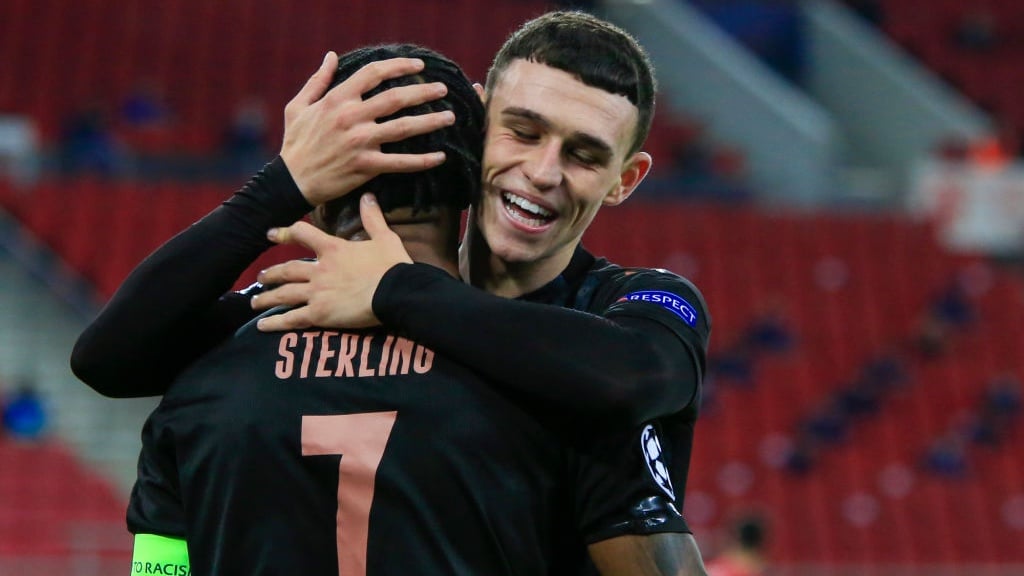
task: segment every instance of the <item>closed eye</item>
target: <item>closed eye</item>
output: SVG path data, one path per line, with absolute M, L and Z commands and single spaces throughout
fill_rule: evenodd
M 523 140 L 530 141 L 534 141 L 539 139 L 539 135 L 534 131 L 516 127 L 509 127 L 509 129 L 513 134 L 517 138 Z
M 601 167 L 608 164 L 611 154 L 603 148 L 596 149 L 589 147 L 573 147 L 568 151 L 567 156 L 575 162 L 588 167 Z
M 539 139 L 542 130 L 546 129 L 550 124 L 544 117 L 531 110 L 516 107 L 512 107 L 502 111 L 502 122 L 506 128 L 517 138 L 524 141 L 535 141 Z
M 576 161 L 586 165 L 594 165 L 602 163 L 603 159 L 598 157 L 589 151 L 585 150 L 574 150 L 569 155 Z

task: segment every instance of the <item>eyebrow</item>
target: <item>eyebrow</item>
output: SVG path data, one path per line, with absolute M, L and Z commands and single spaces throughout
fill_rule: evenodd
M 614 151 L 610 145 L 602 139 L 598 137 L 584 132 L 576 131 L 569 136 L 568 140 L 577 145 L 592 149 L 597 153 L 609 158 L 614 155 Z M 508 107 L 502 110 L 502 115 L 516 117 L 530 121 L 540 125 L 545 128 L 551 128 L 551 122 L 544 116 L 532 110 L 519 107 Z

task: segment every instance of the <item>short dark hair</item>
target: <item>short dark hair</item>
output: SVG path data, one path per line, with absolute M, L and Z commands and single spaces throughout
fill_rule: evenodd
M 365 192 L 374 192 L 383 211 L 410 205 L 416 212 L 438 206 L 448 206 L 460 209 L 466 208 L 479 192 L 485 116 L 483 105 L 471 82 L 454 62 L 436 51 L 414 44 L 384 44 L 356 49 L 341 56 L 330 87 L 335 87 L 368 63 L 398 57 L 418 58 L 424 61 L 426 67 L 419 73 L 388 80 L 363 95 L 364 100 L 393 87 L 432 82 L 443 82 L 449 88 L 445 97 L 405 109 L 377 121 L 382 122 L 395 118 L 449 110 L 455 112 L 456 120 L 453 125 L 426 134 L 380 145 L 383 153 L 418 154 L 444 150 L 447 160 L 440 166 L 424 171 L 409 173 L 391 173 L 379 175 L 342 197 L 325 203 L 314 212 L 313 220 L 322 229 L 333 234 L 343 214 L 352 210 L 358 213 L 358 198 Z
M 553 11 L 525 23 L 510 36 L 497 54 L 487 75 L 486 88 L 491 92 L 506 69 L 514 60 L 521 59 L 549 66 L 569 73 L 586 85 L 624 96 L 637 108 L 639 113 L 630 153 L 639 151 L 648 136 L 654 112 L 656 87 L 653 65 L 647 54 L 634 37 L 619 27 L 585 12 L 575 11 Z

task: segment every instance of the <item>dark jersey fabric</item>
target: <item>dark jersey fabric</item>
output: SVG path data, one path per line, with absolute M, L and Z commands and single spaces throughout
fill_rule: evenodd
M 165 243 L 132 271 L 102 310 L 77 339 L 70 360 L 72 370 L 84 382 L 103 395 L 114 397 L 139 397 L 163 394 L 176 376 L 197 357 L 231 334 L 255 315 L 246 296 L 229 292 L 238 278 L 257 257 L 273 245 L 265 236 L 269 227 L 290 225 L 311 211 L 279 156 L 219 207 Z
M 575 398 L 575 405 L 546 414 L 550 425 L 574 439 L 574 460 L 581 471 L 576 484 L 580 521 L 591 542 L 618 535 L 688 530 L 676 511 L 682 508 L 700 397 L 700 387 L 711 324 L 704 298 L 690 282 L 668 271 L 617 266 L 578 247 L 567 269 L 551 283 L 513 303 L 457 282 L 433 267 L 419 264 L 397 266 L 386 274 L 374 297 L 374 311 L 382 321 L 459 358 L 516 394 L 516 378 L 531 378 L 547 383 L 536 391 L 555 404 L 562 398 Z M 656 416 L 631 429 L 621 427 L 625 401 L 616 402 L 616 394 L 632 398 L 639 415 Z M 611 392 L 595 404 L 589 385 L 602 380 Z M 682 357 L 656 366 L 644 364 L 642 358 L 667 358 Z M 581 328 L 575 335 L 562 331 L 568 324 Z M 668 382 L 668 401 L 658 392 Z M 474 325 L 487 318 L 485 331 Z M 563 354 L 550 354 L 553 346 Z M 607 359 L 620 353 L 626 358 Z M 601 371 L 614 367 L 611 375 Z M 656 352 L 644 355 L 643 348 Z
M 374 311 L 384 323 L 479 371 L 514 394 L 526 395 L 548 410 L 559 410 L 585 424 L 616 427 L 637 426 L 648 419 L 680 411 L 692 404 L 703 372 L 710 321 L 699 293 L 684 279 L 666 272 L 626 270 L 597 262 L 594 270 L 586 261 L 594 259 L 580 248 L 567 272 L 524 300 L 550 302 L 554 306 L 535 306 L 486 294 L 425 265 L 399 265 L 386 274 L 374 297 Z M 71 366 L 77 376 L 102 394 L 120 397 L 161 394 L 181 369 L 252 316 L 244 297 L 230 296 L 218 301 L 247 266 L 270 245 L 264 234 L 269 227 L 293 223 L 309 210 L 279 157 L 221 206 L 142 261 L 80 337 L 72 350 Z M 695 321 L 689 325 L 668 306 L 647 301 L 616 301 L 649 290 L 663 290 L 678 292 L 675 298 L 694 310 Z M 583 290 L 585 305 L 574 301 Z M 551 354 L 551 343 L 557 343 L 559 354 Z M 567 307 L 597 312 L 582 314 Z
M 399 264 L 385 274 L 373 298 L 373 310 L 381 321 L 467 363 L 513 393 L 527 393 L 545 405 L 559 408 L 565 417 L 592 428 L 636 426 L 651 418 L 680 411 L 693 405 L 704 369 L 710 321 L 702 296 L 690 282 L 667 271 L 623 268 L 595 258 L 579 247 L 566 271 L 548 285 L 515 301 L 481 291 L 424 264 Z
M 691 531 L 681 515 L 700 400 L 700 383 L 704 370 L 711 320 L 702 296 L 690 282 L 668 271 L 622 267 L 591 255 L 579 247 L 566 270 L 558 278 L 541 289 L 525 296 L 521 300 L 555 305 L 608 318 L 632 331 L 642 330 L 655 335 L 654 341 L 664 348 L 664 354 L 686 354 L 694 372 L 681 371 L 677 376 L 675 396 L 685 398 L 680 409 L 663 408 L 664 415 L 646 421 L 631 429 L 612 428 L 604 433 L 596 433 L 589 442 L 575 443 L 570 458 L 575 480 L 573 486 L 578 524 L 588 544 L 620 535 Z M 683 319 L 668 305 L 633 299 L 660 292 L 671 294 L 691 304 L 696 315 Z M 622 387 L 632 386 L 633 382 L 623 382 Z
M 558 539 L 575 531 L 571 499 L 563 491 L 567 488 L 564 445 L 522 408 L 479 382 L 475 374 L 418 344 L 377 331 L 344 332 L 312 330 L 265 335 L 249 324 L 234 337 L 187 369 L 171 387 L 148 422 L 144 455 L 163 477 L 178 477 L 193 574 L 336 574 L 403 575 L 565 574 L 556 552 L 567 548 Z M 357 536 L 368 525 L 367 544 Z M 145 528 L 140 517 L 134 529 Z M 133 500 L 146 498 L 137 490 Z
M 486 380 L 467 384 L 499 389 L 506 400 L 525 407 L 549 429 L 574 442 L 568 471 L 575 475 L 576 521 L 590 542 L 621 534 L 688 530 L 677 511 L 684 490 L 710 322 L 701 294 L 684 279 L 664 271 L 625 269 L 592 257 L 581 247 L 562 276 L 518 302 L 500 299 L 464 285 L 425 265 L 402 265 L 387 274 L 374 299 L 374 310 L 395 331 L 458 361 Z M 246 294 L 224 293 L 253 259 L 270 246 L 264 235 L 268 227 L 293 223 L 309 210 L 279 157 L 220 207 L 163 246 L 138 267 L 77 342 L 71 360 L 76 374 L 96 390 L 110 396 L 160 395 L 185 367 L 252 317 Z M 169 512 L 176 504 L 176 481 L 151 472 L 151 457 L 144 453 L 128 519 L 133 530 L 180 535 L 180 513 Z

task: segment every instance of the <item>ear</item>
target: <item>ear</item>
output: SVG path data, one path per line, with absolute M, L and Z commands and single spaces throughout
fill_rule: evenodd
M 602 203 L 606 206 L 615 206 L 625 201 L 639 185 L 649 172 L 653 164 L 653 160 L 650 154 L 641 151 L 634 154 L 624 165 L 617 184 L 605 197 Z
M 484 86 L 479 83 L 473 83 L 473 87 L 481 101 L 486 104 L 486 94 Z

